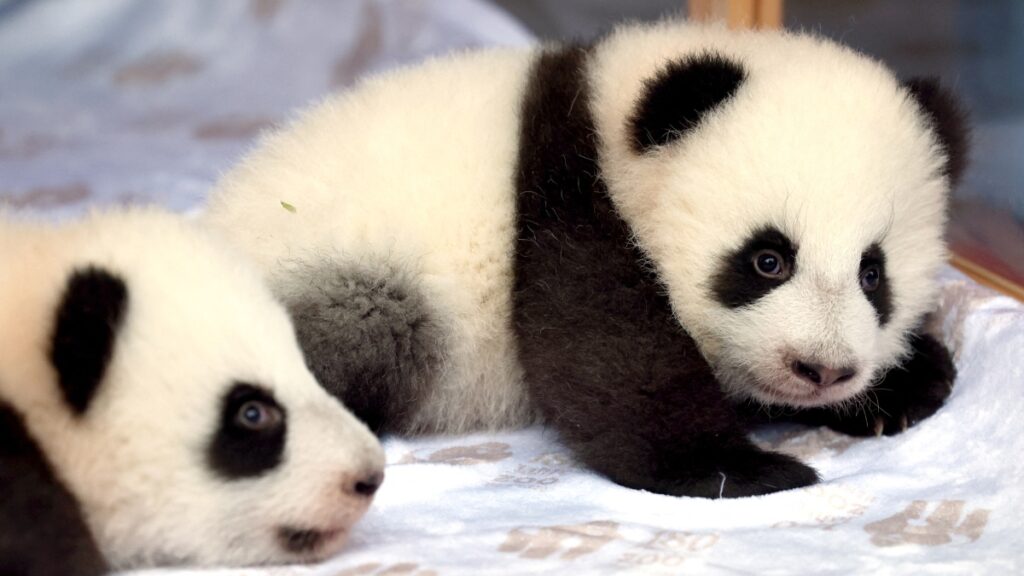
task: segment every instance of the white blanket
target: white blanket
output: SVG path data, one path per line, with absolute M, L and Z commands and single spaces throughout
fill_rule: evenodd
M 936 328 L 956 353 L 960 377 L 946 408 L 900 437 L 856 440 L 822 429 L 780 427 L 758 433 L 761 443 L 803 457 L 820 470 L 825 482 L 812 488 L 756 498 L 716 501 L 667 497 L 621 488 L 579 467 L 552 433 L 543 429 L 453 438 L 389 439 L 387 479 L 374 505 L 342 555 L 320 566 L 208 571 L 152 571 L 145 574 L 323 575 L 634 574 L 1007 574 L 1024 572 L 1024 306 L 981 288 L 951 270 L 944 273 L 944 299 Z M 165 0 L 61 0 L 0 3 L 0 198 L 22 209 L 53 216 L 75 214 L 92 205 L 155 201 L 182 211 L 196 207 L 215 178 L 250 144 L 260 129 L 287 117 L 287 112 L 364 73 L 458 47 L 527 43 L 530 37 L 504 15 L 474 0 L 249 1 Z
M 949 402 L 939 413 L 899 436 L 857 440 L 822 428 L 776 427 L 756 434 L 762 444 L 803 458 L 817 468 L 825 481 L 811 488 L 737 500 L 708 500 L 670 497 L 622 488 L 578 466 L 552 433 L 541 428 L 498 434 L 386 441 L 387 478 L 370 513 L 357 528 L 346 551 L 321 566 L 208 572 L 214 574 L 283 576 L 549 574 L 873 574 L 1019 574 L 1024 568 L 1024 500 L 1024 305 L 996 295 L 951 270 L 945 273 L 939 331 L 956 352 L 959 378 Z M 154 573 L 182 576 L 188 572 L 162 571 Z

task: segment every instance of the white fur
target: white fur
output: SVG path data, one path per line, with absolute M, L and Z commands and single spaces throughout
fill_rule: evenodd
M 906 332 L 934 303 L 934 275 L 945 256 L 941 238 L 948 182 L 941 176 L 942 154 L 920 111 L 888 70 L 868 58 L 819 38 L 774 32 L 741 33 L 672 21 L 650 26 L 625 26 L 598 45 L 589 77 L 603 174 L 614 200 L 665 283 L 677 318 L 697 340 L 729 391 L 770 402 L 806 405 L 840 401 L 857 393 L 904 353 Z M 272 135 L 217 187 L 206 219 L 258 259 L 277 291 L 288 284 L 292 262 L 387 258 L 411 269 L 456 329 L 450 365 L 433 401 L 420 414 L 417 429 L 457 431 L 480 426 L 517 425 L 528 417 L 509 324 L 514 227 L 514 177 L 521 98 L 535 51 L 462 54 L 373 79 L 312 109 L 290 128 Z M 737 60 L 749 74 L 736 96 L 680 142 L 642 157 L 627 149 L 626 128 L 644 84 L 672 59 L 712 50 Z M 727 309 L 712 300 L 707 283 L 723 254 L 739 246 L 750 232 L 772 223 L 799 244 L 798 271 L 791 281 L 749 308 Z M 883 329 L 857 284 L 861 252 L 875 240 L 883 244 L 895 313 Z M 858 367 L 858 377 L 821 393 L 808 391 L 782 361 L 787 354 Z M 296 206 L 295 214 L 281 208 L 282 199 Z
M 245 260 L 191 224 L 154 210 L 93 215 L 78 222 L 57 226 L 0 219 L 0 395 L 15 406 L 59 475 L 77 499 L 105 557 L 116 567 L 177 561 L 206 565 L 306 561 L 336 553 L 351 526 L 363 515 L 369 500 L 346 495 L 342 486 L 384 466 L 381 448 L 371 433 L 318 385 L 306 367 L 288 317 Z M 59 391 L 47 353 L 55 319 L 54 313 L 72 269 L 96 265 L 122 278 L 128 289 L 128 306 L 105 376 L 85 413 L 79 418 L 69 411 Z M 267 387 L 287 412 L 286 446 L 282 465 L 256 478 L 228 481 L 218 477 L 206 466 L 206 448 L 219 423 L 222 395 L 238 380 Z M 338 539 L 304 557 L 286 553 L 274 537 L 281 525 L 340 530 Z

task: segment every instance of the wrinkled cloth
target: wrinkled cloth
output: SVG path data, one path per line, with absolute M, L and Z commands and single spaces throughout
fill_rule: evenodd
M 250 148 L 261 131 L 290 119 L 296 111 L 370 73 L 423 60 L 431 55 L 487 45 L 526 45 L 532 37 L 506 14 L 478 0 L 232 0 L 211 2 L 207 0 L 0 0 L 0 204 L 55 217 L 77 214 L 91 206 L 156 202 L 183 211 L 201 204 L 212 183 Z
M 954 349 L 960 376 L 948 404 L 933 417 L 895 438 L 855 439 L 824 429 L 773 427 L 755 435 L 760 444 L 802 457 L 822 472 L 822 485 L 756 498 L 717 501 L 668 497 L 622 488 L 578 466 L 554 434 L 543 428 L 468 436 L 386 440 L 387 478 L 374 504 L 342 554 L 318 566 L 212 570 L 154 570 L 138 574 L 280 576 L 550 574 L 1007 574 L 1024 572 L 1024 462 L 1024 306 L 980 287 L 950 269 L 943 274 L 943 302 L 932 328 Z M 294 110 L 363 75 L 454 49 L 496 44 L 526 45 L 531 37 L 504 14 L 475 0 L 302 0 L 209 1 L 205 0 L 14 0 L 0 4 L 0 198 L 17 209 L 59 219 L 102 204 L 158 203 L 183 212 L 199 206 L 213 181 L 252 145 L 259 132 L 290 117 Z
M 950 269 L 944 272 L 942 305 L 932 327 L 955 352 L 959 376 L 949 401 L 939 412 L 901 435 L 878 438 L 851 438 L 824 428 L 776 426 L 754 434 L 760 445 L 800 457 L 818 469 L 824 482 L 809 488 L 737 500 L 710 500 L 664 496 L 620 487 L 579 466 L 553 433 L 540 427 L 513 432 L 413 439 L 388 438 L 386 480 L 374 504 L 341 554 L 320 566 L 214 571 L 216 575 L 283 576 L 553 574 L 736 574 L 767 575 L 930 574 L 1018 574 L 1024 572 L 1024 535 L 1021 524 L 1024 486 L 1024 304 L 996 294 Z M 159 571 L 176 576 L 199 572 Z

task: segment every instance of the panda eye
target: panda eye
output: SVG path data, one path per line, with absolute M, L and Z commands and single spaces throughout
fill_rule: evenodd
M 870 265 L 860 272 L 860 283 L 861 287 L 864 292 L 872 292 L 878 289 L 881 282 L 881 275 L 879 267 L 876 265 Z
M 787 278 L 790 274 L 790 266 L 780 253 L 774 250 L 764 249 L 755 253 L 752 260 L 755 269 L 758 274 L 766 278 L 778 280 Z
M 238 426 L 249 430 L 258 431 L 269 430 L 275 428 L 281 423 L 283 416 L 279 408 L 275 406 L 259 400 L 250 400 L 242 404 L 236 412 L 235 421 Z

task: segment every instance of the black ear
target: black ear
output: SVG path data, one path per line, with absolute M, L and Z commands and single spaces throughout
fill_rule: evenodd
M 60 387 L 70 408 L 78 414 L 84 413 L 101 381 L 113 352 L 115 339 L 122 322 L 127 304 L 128 293 L 125 283 L 119 278 L 107 271 L 95 266 L 77 270 L 70 276 L 56 314 L 55 328 L 51 344 L 50 358 L 57 373 Z
M 903 83 L 912 97 L 917 101 L 930 121 L 946 154 L 946 165 L 944 171 L 954 186 L 958 183 L 966 166 L 969 141 L 969 128 L 966 111 L 954 94 L 942 87 L 935 78 L 913 78 Z
M 638 153 L 643 153 L 654 147 L 671 143 L 698 125 L 705 114 L 714 109 L 733 96 L 747 75 L 740 65 L 714 53 L 704 53 L 672 62 L 656 76 L 645 81 L 643 92 L 630 122 L 634 150 Z

